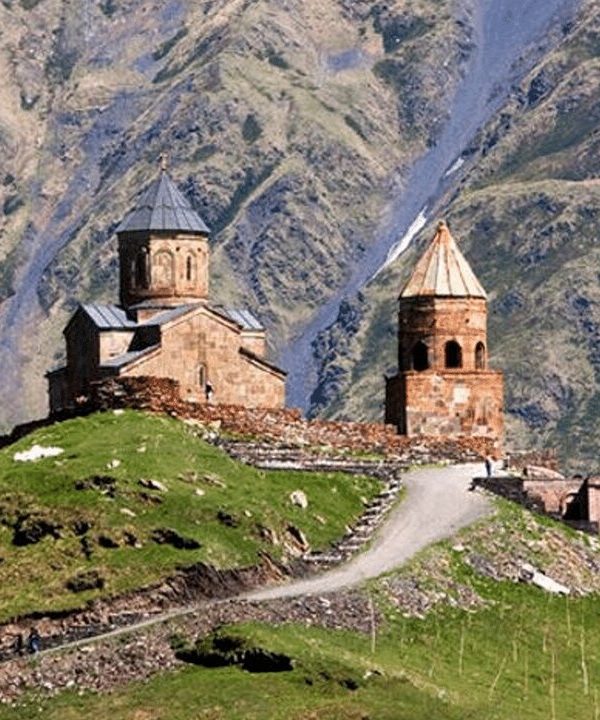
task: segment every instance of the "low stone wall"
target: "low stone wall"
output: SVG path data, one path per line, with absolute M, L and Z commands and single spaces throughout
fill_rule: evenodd
M 507 455 L 506 460 L 507 469 L 516 474 L 521 474 L 529 466 L 533 466 L 541 468 L 546 468 L 555 472 L 559 472 L 559 459 L 555 449 L 540 449 L 530 451 L 514 453 Z
M 599 524 L 596 518 L 589 513 L 588 485 L 582 478 L 558 478 L 552 477 L 531 479 L 526 477 L 502 477 L 483 477 L 474 479 L 474 486 L 486 489 L 493 493 L 532 510 L 562 521 L 577 529 L 587 532 L 598 533 Z
M 180 399 L 177 382 L 169 379 L 145 378 L 114 378 L 95 384 L 89 407 L 95 410 L 130 408 L 163 413 L 204 423 L 218 423 L 221 430 L 240 436 L 296 447 L 322 447 L 354 452 L 371 452 L 401 458 L 409 463 L 413 456 L 421 462 L 434 462 L 445 460 L 456 462 L 475 461 L 494 451 L 492 439 L 481 437 L 400 437 L 393 426 L 376 423 L 361 423 L 303 419 L 298 409 L 271 409 L 187 402 Z

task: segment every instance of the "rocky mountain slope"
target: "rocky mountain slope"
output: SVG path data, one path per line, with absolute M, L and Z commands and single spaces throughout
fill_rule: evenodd
M 0 197 L 2 209 L 1 314 L 2 360 L 6 398 L 4 422 L 15 421 L 44 408 L 42 372 L 60 357 L 60 331 L 77 298 L 110 298 L 116 293 L 115 225 L 156 173 L 159 154 L 169 152 L 171 172 L 213 231 L 213 296 L 250 305 L 272 329 L 276 349 L 284 347 L 292 334 L 347 277 L 364 252 L 395 174 L 424 148 L 445 108 L 434 88 L 456 84 L 469 27 L 451 15 L 449 1 L 438 2 L 435 13 L 424 3 L 290 2 L 275 6 L 268 2 L 219 1 L 190 4 L 175 1 L 150 7 L 146 2 L 84 2 L 74 12 L 64 0 L 22 1 L 0 5 L 2 36 L 0 141 L 4 158 Z
M 592 2 L 458 0 L 370 2 L 224 1 L 148 5 L 140 0 L 83 2 L 74 10 L 63 0 L 4 0 L 0 6 L 0 146 L 3 156 L 0 184 L 0 357 L 4 371 L 2 420 L 5 425 L 45 412 L 43 371 L 62 358 L 60 331 L 77 299 L 114 299 L 116 290 L 115 225 L 155 174 L 158 155 L 167 150 L 173 175 L 212 228 L 214 299 L 250 305 L 270 328 L 274 352 L 292 372 L 291 401 L 332 416 L 381 418 L 382 374 L 394 362 L 394 300 L 400 277 L 413 256 L 405 253 L 369 283 L 397 241 L 443 211 L 491 296 L 491 336 L 496 364 L 509 374 L 507 405 L 514 439 L 561 442 L 564 448 L 584 456 L 595 441 L 597 325 L 594 255 L 597 147 L 597 23 Z
M 464 151 L 459 184 L 440 196 L 437 213 L 447 215 L 454 233 L 490 295 L 490 334 L 493 365 L 505 371 L 509 436 L 514 444 L 543 442 L 559 447 L 568 462 L 593 459 L 598 441 L 598 322 L 600 317 L 596 242 L 600 227 L 598 170 L 599 84 L 598 19 L 590 5 L 582 10 L 579 21 L 568 27 L 562 42 L 514 87 L 507 102 Z M 336 324 L 320 337 L 316 348 L 321 360 L 321 385 L 313 396 L 314 406 L 338 416 L 372 417 L 381 412 L 380 374 L 393 367 L 395 346 L 395 297 L 408 268 L 414 261 L 416 248 L 370 283 L 361 296 L 346 304 Z M 420 249 L 433 233 L 431 224 L 420 235 L 416 243 Z

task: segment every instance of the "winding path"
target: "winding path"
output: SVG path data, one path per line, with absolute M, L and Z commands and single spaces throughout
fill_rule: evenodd
M 472 478 L 483 470 L 480 463 L 418 469 L 404 474 L 402 479 L 406 492 L 401 502 L 390 513 L 377 532 L 369 548 L 342 566 L 312 577 L 247 593 L 237 598 L 252 601 L 266 600 L 312 594 L 323 594 L 358 585 L 366 580 L 374 578 L 401 565 L 430 544 L 453 535 L 457 531 L 484 517 L 492 511 L 491 503 L 482 493 L 469 491 Z M 204 601 L 194 605 L 170 611 L 122 628 L 48 649 L 41 654 L 51 653 L 88 644 L 145 629 L 172 619 L 184 617 L 200 611 L 208 602 Z
M 252 592 L 244 596 L 248 599 L 258 600 L 297 596 L 307 594 L 326 593 L 353 586 L 380 575 L 403 564 L 428 545 L 451 535 L 489 513 L 492 505 L 482 493 L 469 491 L 471 480 L 482 468 L 477 463 L 453 466 L 419 469 L 403 475 L 403 484 L 407 490 L 405 497 L 382 524 L 369 548 L 344 565 L 308 579 L 292 581 L 288 584 Z

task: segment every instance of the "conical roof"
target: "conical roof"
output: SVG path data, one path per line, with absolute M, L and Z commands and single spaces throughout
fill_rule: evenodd
M 469 264 L 459 249 L 447 226 L 444 222 L 440 222 L 432 242 L 417 262 L 412 274 L 400 294 L 400 298 L 421 296 L 464 297 L 474 297 L 487 298 L 486 293 L 476 277 Z
M 178 189 L 163 167 L 158 177 L 154 180 L 137 205 L 124 219 L 115 232 L 120 233 L 146 231 L 163 231 L 209 234 L 209 229 L 184 196 Z

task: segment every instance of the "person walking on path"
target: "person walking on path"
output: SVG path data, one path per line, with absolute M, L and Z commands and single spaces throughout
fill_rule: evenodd
M 30 654 L 35 654 L 41 651 L 41 636 L 36 628 L 32 628 L 29 634 L 27 641 L 27 648 Z
M 485 457 L 484 463 L 485 463 L 486 476 L 489 480 L 492 476 L 492 469 L 493 469 L 491 457 L 489 455 Z

